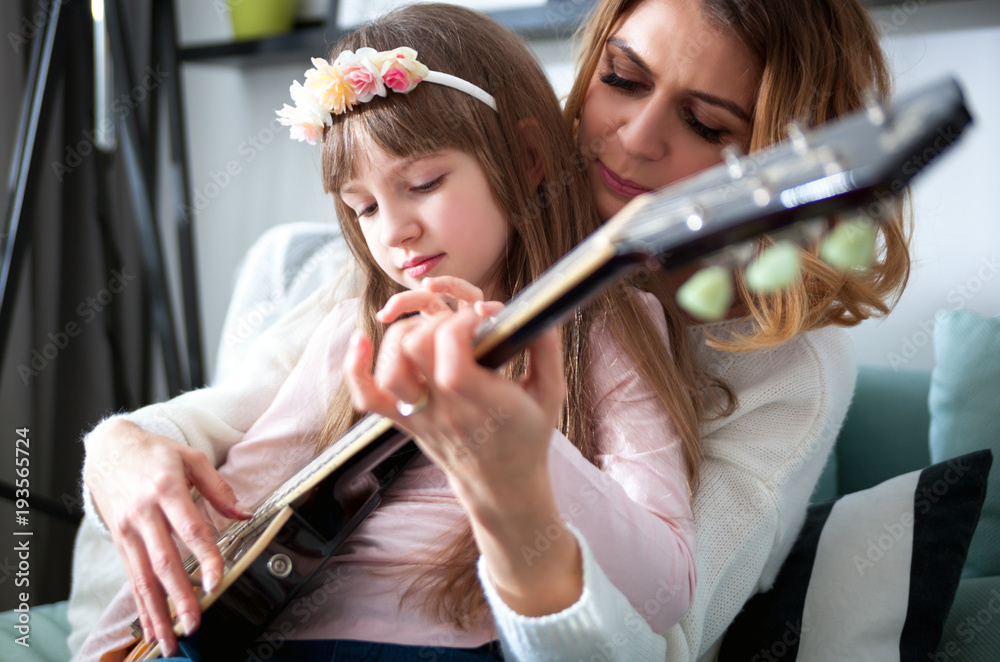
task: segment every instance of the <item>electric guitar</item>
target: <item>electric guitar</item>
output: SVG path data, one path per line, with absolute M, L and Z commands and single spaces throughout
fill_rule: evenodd
M 476 357 L 483 366 L 498 367 L 538 335 L 587 302 L 608 285 L 654 261 L 669 269 L 748 242 L 762 234 L 794 233 L 800 222 L 891 202 L 923 168 L 953 143 L 971 121 L 959 86 L 949 78 L 900 99 L 889 109 L 875 104 L 810 132 L 791 127 L 788 140 L 760 153 L 744 157 L 728 151 L 722 164 L 671 186 L 639 196 L 509 302 L 504 309 L 481 324 L 474 340 Z M 383 489 L 418 451 L 407 436 L 379 415 L 368 415 L 270 495 L 249 520 L 236 522 L 218 536 L 217 542 L 227 568 L 217 589 L 203 595 L 196 559 L 190 558 L 185 566 L 199 595 L 204 617 L 197 636 L 204 658 L 213 662 L 246 657 L 244 652 L 377 504 Z M 127 660 L 148 660 L 160 657 L 159 645 L 142 643 L 141 633 Z

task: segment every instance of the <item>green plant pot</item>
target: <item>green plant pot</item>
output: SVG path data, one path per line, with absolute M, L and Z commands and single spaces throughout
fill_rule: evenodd
M 229 4 L 235 39 L 240 40 L 254 39 L 289 32 L 294 24 L 297 8 L 298 0 L 229 0 Z

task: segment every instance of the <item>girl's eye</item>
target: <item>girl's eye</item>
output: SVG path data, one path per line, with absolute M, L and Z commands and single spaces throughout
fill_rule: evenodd
M 620 89 L 628 93 L 633 93 L 638 91 L 641 87 L 641 83 L 628 79 L 624 78 L 613 70 L 605 73 L 600 76 L 600 81 L 608 86 Z
M 358 212 L 357 213 L 357 217 L 360 218 L 370 216 L 377 211 L 377 204 L 378 203 L 374 202 L 369 205 Z
M 697 118 L 691 111 L 686 111 L 684 119 L 693 132 L 707 142 L 714 145 L 719 145 L 723 143 L 723 136 L 727 131 L 710 128 L 697 119 Z
M 435 179 L 428 182 L 424 184 L 414 186 L 413 190 L 417 192 L 428 192 L 433 190 L 439 186 L 443 181 L 446 175 L 441 175 Z

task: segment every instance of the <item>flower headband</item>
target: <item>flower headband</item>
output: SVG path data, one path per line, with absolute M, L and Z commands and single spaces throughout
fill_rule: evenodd
M 332 124 L 331 114 L 341 114 L 350 110 L 358 103 L 367 103 L 376 96 L 385 97 L 388 89 L 401 93 L 408 93 L 420 82 L 430 82 L 454 88 L 471 95 L 497 111 L 495 99 L 481 88 L 465 80 L 443 72 L 431 71 L 416 59 L 417 52 L 407 46 L 381 52 L 363 46 L 356 53 L 345 49 L 332 63 L 320 58 L 312 58 L 313 67 L 305 72 L 305 85 L 295 80 L 289 90 L 295 106 L 284 105 L 277 113 L 280 123 L 291 127 L 290 132 L 292 138 L 312 144 L 322 137 L 323 126 Z

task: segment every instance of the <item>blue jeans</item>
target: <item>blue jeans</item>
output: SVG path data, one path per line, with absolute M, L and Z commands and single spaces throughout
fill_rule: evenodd
M 347 640 L 285 640 L 279 647 L 256 651 L 258 655 L 247 658 L 247 662 L 456 662 L 486 662 L 490 660 L 503 660 L 499 642 L 495 641 L 475 649 L 468 649 L 422 646 L 411 646 Z M 182 640 L 180 644 L 182 656 L 165 658 L 160 662 L 212 662 L 203 659 Z

